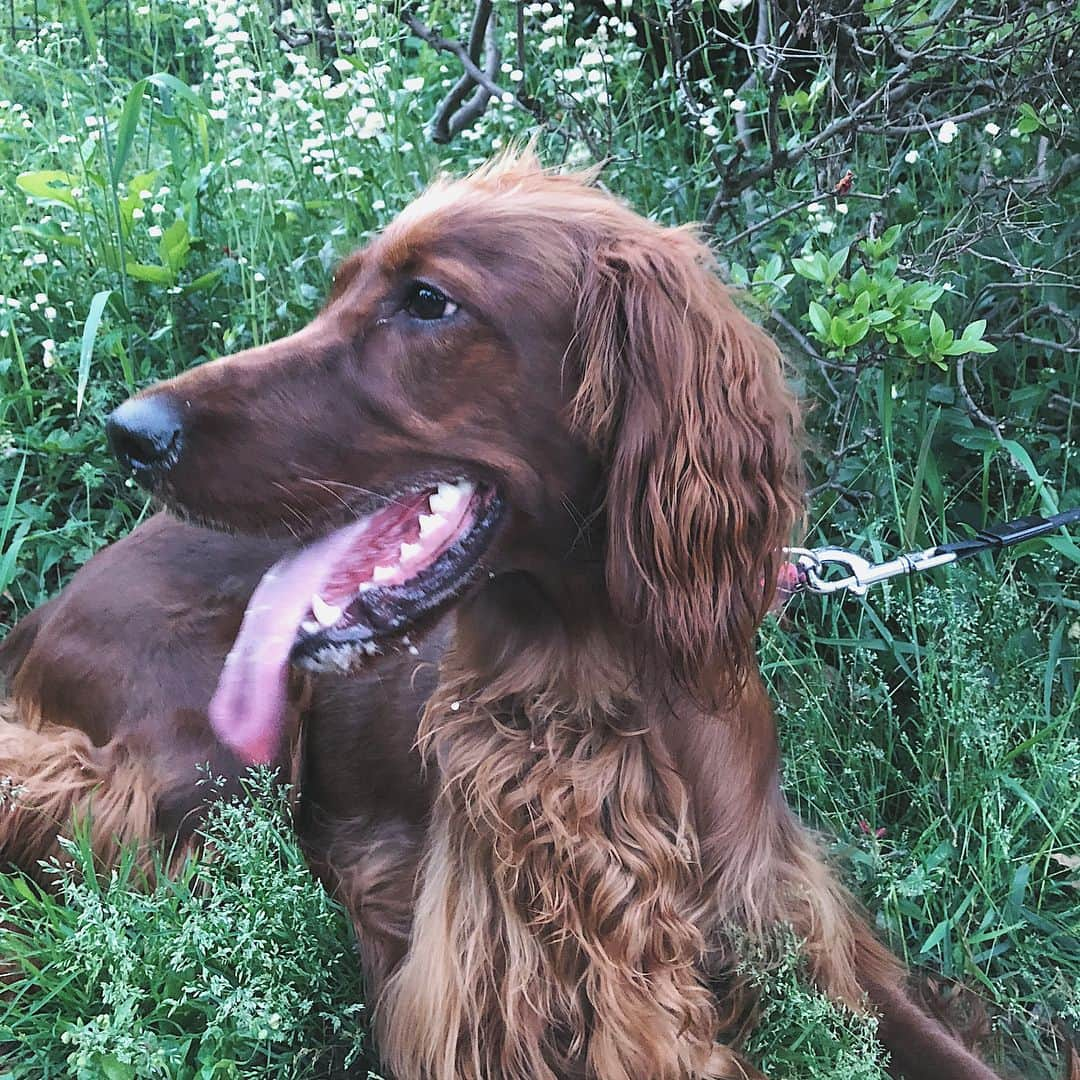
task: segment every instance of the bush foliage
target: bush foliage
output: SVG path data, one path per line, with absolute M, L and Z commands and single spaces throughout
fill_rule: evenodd
M 1076 11 L 1026 0 L 680 0 L 386 4 L 349 2 L 13 0 L 0 19 L 0 631 L 58 589 L 72 570 L 147 514 L 149 506 L 106 456 L 101 418 L 133 390 L 186 367 L 293 331 L 317 311 L 336 261 L 393 216 L 442 168 L 461 172 L 515 141 L 534 136 L 550 164 L 604 164 L 604 184 L 665 223 L 702 220 L 728 280 L 785 348 L 807 407 L 811 488 L 806 542 L 850 545 L 873 557 L 950 540 L 993 521 L 1080 504 L 1075 438 L 1079 395 L 1080 140 L 1074 111 Z M 999 1057 L 1022 1076 L 1054 1076 L 1061 1030 L 1080 1023 L 1080 746 L 1076 700 L 1080 548 L 1063 534 L 996 559 L 891 585 L 863 599 L 800 600 L 762 638 L 767 676 L 780 703 L 789 794 L 806 818 L 836 837 L 837 858 L 885 935 L 915 965 L 976 988 L 988 1003 Z M 69 908 L 34 901 L 30 923 L 42 959 L 23 986 L 41 1056 L 14 1075 L 58 1075 L 92 1060 L 141 1076 L 162 1044 L 183 1060 L 259 1061 L 260 1075 L 294 1075 L 290 1048 L 340 1039 L 329 1027 L 260 1040 L 253 1014 L 284 1016 L 298 994 L 346 1026 L 352 991 L 335 965 L 346 940 L 316 896 L 305 892 L 283 938 L 270 928 L 282 898 L 244 889 L 286 850 L 260 848 L 258 833 L 235 863 L 228 909 L 245 939 L 210 948 L 229 984 L 268 940 L 299 942 L 308 959 L 262 965 L 259 1004 L 228 1010 L 209 983 L 192 991 L 175 1024 L 159 1025 L 175 942 L 131 945 L 139 925 L 213 927 L 223 901 L 214 888 L 128 898 L 123 881 L 68 889 Z M 795 962 L 773 986 L 751 1053 L 779 1076 L 880 1076 L 859 1021 L 841 1016 L 801 983 Z M 139 970 L 104 993 L 89 957 Z M 47 954 L 82 948 L 56 994 Z M 46 1029 L 71 1035 L 44 1050 Z

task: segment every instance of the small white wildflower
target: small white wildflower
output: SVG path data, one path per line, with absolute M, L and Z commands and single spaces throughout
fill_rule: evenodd
M 719 129 L 712 123 L 706 123 L 702 130 L 704 135 L 708 138 L 712 139 L 718 137 L 719 133 Z
M 836 212 L 842 215 L 846 215 L 849 210 L 848 204 L 838 202 L 835 207 Z
M 48 261 L 48 257 L 46 253 L 42 252 L 34 253 L 32 261 L 36 265 L 45 265 Z
M 505 105 L 512 105 L 515 99 L 512 93 L 508 91 L 504 91 L 501 95 L 500 100 Z
M 954 290 L 954 286 L 952 282 L 944 282 L 942 286 L 945 292 L 950 292 Z
M 165 207 L 160 203 L 155 203 L 150 207 L 152 214 L 159 215 L 165 212 Z
M 195 29 L 201 27 L 202 21 L 200 17 L 195 16 L 186 20 L 183 24 L 183 28 L 187 30 Z
M 348 85 L 343 82 L 331 87 L 324 92 L 324 97 L 328 100 L 337 100 L 342 98 L 348 93 L 349 89 Z
M 148 236 L 155 239 L 160 238 L 163 234 L 163 229 L 157 225 L 152 225 L 147 230 Z
M 258 271 L 253 274 L 253 280 L 258 283 L 265 282 L 266 279 L 264 274 Z
M 47 369 L 52 367 L 55 360 L 55 341 L 51 339 L 46 339 L 41 342 L 42 350 L 42 365 Z
M 385 201 L 381 199 L 377 199 L 372 202 L 371 205 L 372 210 L 380 211 L 385 209 Z
M 51 322 L 56 318 L 57 314 L 55 307 L 50 306 L 46 306 L 43 311 L 43 314 L 46 320 Z
M 421 76 L 415 76 L 404 79 L 402 85 L 404 90 L 413 93 L 417 92 L 423 89 L 426 80 Z
M 817 224 L 816 229 L 821 233 L 825 235 L 830 235 L 835 229 L 836 225 L 835 221 L 828 219 L 821 219 Z
M 823 210 L 823 205 L 816 202 L 811 202 L 806 208 L 808 213 L 812 215 L 820 214 Z
M 724 98 L 729 100 L 735 96 L 735 91 L 731 88 L 725 88 L 722 94 L 723 98 Z
M 958 127 L 952 120 L 947 120 L 941 126 L 938 131 L 937 138 L 942 145 L 949 145 L 955 138 L 959 131 Z
M 1000 132 L 1000 127 L 996 123 L 988 122 L 984 127 L 984 132 L 992 137 L 996 137 Z
M 509 72 L 509 77 L 510 81 L 516 83 L 521 82 L 524 76 L 522 71 L 518 69 L 514 69 Z
M 137 207 L 132 210 L 132 219 L 137 221 L 143 219 L 145 215 L 143 209 L 139 207 Z
M 150 199 L 153 197 L 152 192 L 146 189 L 141 189 L 138 194 L 139 199 L 145 201 Z
M 730 101 L 730 107 L 733 112 L 742 112 L 746 110 L 747 104 L 745 100 L 736 97 Z
M 920 155 L 918 150 L 912 149 L 907 152 L 904 156 L 904 161 L 908 164 L 913 164 L 919 160 Z
M 35 301 L 38 305 L 42 305 L 47 303 L 48 298 L 46 294 L 40 292 L 35 295 Z
M 84 118 L 85 127 L 94 128 L 98 125 L 99 121 L 98 117 L 93 115 L 89 115 Z

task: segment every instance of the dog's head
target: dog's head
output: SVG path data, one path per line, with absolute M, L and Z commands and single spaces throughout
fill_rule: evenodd
M 610 610 L 644 646 L 643 652 L 687 687 L 715 701 L 739 686 L 751 664 L 753 633 L 772 598 L 781 551 L 799 506 L 795 413 L 773 342 L 739 313 L 711 269 L 708 250 L 693 233 L 649 223 L 580 176 L 545 173 L 528 154 L 504 157 L 465 180 L 438 183 L 402 213 L 380 237 L 342 264 L 326 307 L 307 328 L 283 340 L 208 364 L 141 393 L 110 417 L 109 436 L 119 456 L 170 505 L 201 521 L 238 530 L 292 531 L 308 545 L 264 580 L 248 611 L 267 637 L 286 639 L 295 663 L 348 668 L 385 641 L 403 640 L 486 574 L 516 569 L 557 580 L 562 568 L 595 569 Z

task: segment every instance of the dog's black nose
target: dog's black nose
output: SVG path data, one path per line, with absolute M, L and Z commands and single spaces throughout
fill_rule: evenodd
M 106 431 L 110 449 L 122 464 L 133 470 L 141 483 L 149 484 L 174 463 L 179 455 L 182 437 L 182 425 L 178 411 L 170 399 L 162 395 L 130 399 L 115 410 L 107 419 Z

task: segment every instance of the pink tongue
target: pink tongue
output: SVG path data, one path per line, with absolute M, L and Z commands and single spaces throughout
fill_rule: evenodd
M 237 638 L 227 659 L 208 710 L 211 725 L 217 736 L 249 764 L 268 763 L 276 758 L 283 735 L 287 699 L 288 657 L 300 623 L 309 612 L 312 594 L 320 590 L 333 568 L 370 525 L 366 520 L 332 534 L 277 562 L 263 577 L 250 600 Z

